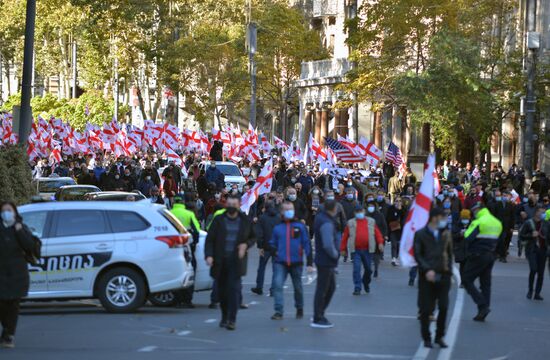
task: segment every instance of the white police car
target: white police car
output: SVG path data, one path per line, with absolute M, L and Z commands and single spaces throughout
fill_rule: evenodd
M 98 298 L 108 312 L 131 312 L 143 305 L 149 294 L 190 287 L 194 282 L 195 275 L 192 267 L 188 233 L 178 220 L 163 206 L 145 203 L 111 202 L 55 202 L 25 205 L 18 208 L 25 222 L 43 242 L 42 257 L 38 266 L 30 266 L 31 282 L 28 300 L 46 300 Z M 207 272 L 201 271 L 201 276 L 208 276 L 200 282 L 206 283 L 211 281 Z

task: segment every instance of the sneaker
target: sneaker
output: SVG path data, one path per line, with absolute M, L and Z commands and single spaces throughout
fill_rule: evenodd
M 232 331 L 236 330 L 236 324 L 233 322 L 228 322 L 226 326 L 226 329 L 230 331 Z
M 397 266 L 397 259 L 395 258 L 393 258 L 391 262 L 392 266 L 395 266 L 393 267 Z
M 486 318 L 490 312 L 490 309 L 488 308 L 483 308 L 479 310 L 477 315 L 472 319 L 475 321 L 480 322 L 484 322 Z
M 5 339 L 4 337 L 0 343 L 0 347 L 5 348 L 14 348 L 15 346 L 15 341 L 14 336 L 6 336 Z
M 222 328 L 226 328 L 228 323 L 227 320 L 221 320 L 219 324 L 219 327 Z
M 541 301 L 544 300 L 542 296 L 540 294 L 536 294 L 534 297 L 534 301 L 535 300 Z
M 439 338 L 435 340 L 435 343 L 439 345 L 440 348 L 445 349 L 443 348 L 448 348 L 448 346 L 445 341 L 441 338 Z
M 376 278 L 378 277 L 378 270 L 374 270 L 373 277 Z
M 239 308 L 242 310 L 248 309 L 250 307 L 246 304 L 240 304 Z
M 326 319 L 322 319 L 320 320 L 314 321 L 309 325 L 313 328 L 319 328 L 326 329 L 334 327 L 335 326 Z
M 413 287 L 414 286 L 414 282 L 416 282 L 412 279 L 409 279 L 408 286 Z
M 358 296 L 361 295 L 361 291 L 359 290 L 355 290 L 353 293 L 354 296 Z
M 261 296 L 262 294 L 263 296 L 263 290 L 259 288 L 252 288 L 251 291 L 253 293 Z
M 370 286 L 366 286 L 365 288 L 365 292 L 368 293 L 370 293 Z
M 271 316 L 271 320 L 281 320 L 283 319 L 283 315 L 280 313 L 275 313 L 275 314 Z
M 297 309 L 296 314 L 296 319 L 302 319 L 304 317 L 304 313 L 303 309 Z
M 533 293 L 532 291 L 528 291 L 527 295 L 526 296 L 527 299 L 531 300 L 533 297 Z

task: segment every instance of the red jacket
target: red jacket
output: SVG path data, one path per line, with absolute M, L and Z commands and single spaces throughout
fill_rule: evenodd
M 355 247 L 356 250 L 369 250 L 369 240 L 368 224 L 367 219 L 357 220 Z M 349 237 L 349 228 L 350 227 L 346 226 L 342 238 L 340 251 L 346 251 Z M 375 225 L 375 240 L 377 244 L 384 244 L 384 239 L 382 234 L 377 225 Z

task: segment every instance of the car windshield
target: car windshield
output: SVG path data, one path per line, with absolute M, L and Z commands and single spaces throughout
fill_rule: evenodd
M 230 164 L 232 165 L 226 164 L 217 164 L 216 168 L 220 170 L 220 172 L 224 174 L 226 176 L 242 176 L 239 169 L 236 165 Z
M 97 191 L 100 189 L 90 187 L 86 187 L 84 188 L 77 188 L 63 189 L 60 196 L 60 200 L 69 201 L 73 201 L 84 200 L 84 195 L 88 193 Z
M 60 179 L 56 180 L 52 180 L 40 181 L 38 187 L 38 191 L 41 193 L 51 193 L 55 192 L 62 186 L 70 185 L 74 185 L 76 184 L 74 180 L 72 179 Z

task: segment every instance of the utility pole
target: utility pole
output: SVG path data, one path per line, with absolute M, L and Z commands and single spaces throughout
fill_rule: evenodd
M 256 65 L 254 57 L 256 52 L 257 40 L 257 27 L 256 23 L 252 22 L 252 0 L 248 0 L 248 14 L 247 37 L 247 43 L 249 59 L 249 68 L 251 83 L 250 115 L 249 121 L 251 126 L 255 128 L 256 126 L 256 71 L 257 73 Z
M 72 60 L 73 79 L 72 94 L 72 98 L 76 98 L 77 96 L 77 44 L 75 39 L 73 39 L 72 56 L 73 62 Z
M 114 65 L 114 96 L 115 100 L 114 107 L 114 117 L 116 121 L 118 121 L 119 103 L 118 105 L 119 93 L 119 86 L 118 65 L 118 58 L 115 52 Z
M 21 102 L 21 108 L 18 134 L 19 138 L 19 144 L 26 144 L 31 129 L 32 119 L 32 110 L 30 104 L 32 90 L 33 68 L 33 56 L 36 7 L 36 0 L 27 0 L 26 9 L 26 17 L 25 32 L 24 47 L 23 68 Z
M 523 166 L 525 171 L 525 187 L 527 188 L 531 185 L 533 168 L 534 152 L 534 139 L 535 141 L 534 127 L 536 108 L 535 81 L 536 81 L 536 58 L 538 49 L 540 45 L 540 34 L 536 32 L 536 0 L 527 0 L 526 18 L 527 30 L 526 34 L 527 38 L 526 45 L 527 50 L 526 67 L 527 80 L 526 91 L 525 117 L 524 162 Z

